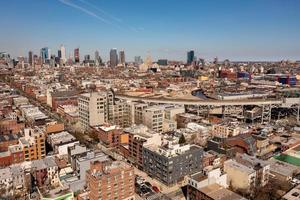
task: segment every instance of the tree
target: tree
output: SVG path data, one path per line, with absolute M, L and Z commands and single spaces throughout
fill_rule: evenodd
M 186 140 L 183 134 L 182 134 L 179 139 L 179 144 L 183 144 L 186 143 Z

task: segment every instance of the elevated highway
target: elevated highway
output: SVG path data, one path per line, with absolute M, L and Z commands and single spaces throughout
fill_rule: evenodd
M 156 98 L 142 97 L 136 96 L 132 96 L 121 94 L 116 94 L 115 97 L 121 99 L 135 101 L 141 101 L 149 103 L 173 104 L 184 105 L 205 106 L 233 106 L 254 105 L 260 106 L 267 105 L 277 105 L 279 106 L 283 104 L 283 100 L 273 99 L 252 99 L 232 100 L 196 100 L 180 99 L 176 99 Z

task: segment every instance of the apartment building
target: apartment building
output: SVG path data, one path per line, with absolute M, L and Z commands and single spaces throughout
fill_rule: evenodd
M 150 129 L 156 132 L 161 133 L 163 132 L 163 127 L 164 113 L 164 109 L 163 111 L 162 107 L 156 106 L 152 106 L 154 107 L 149 107 L 144 110 L 143 113 L 143 124 L 147 126 Z
M 167 106 L 164 110 L 164 118 L 168 120 L 176 121 L 176 116 L 179 114 L 185 113 L 185 109 L 184 106 Z
M 220 200 L 224 199 L 239 200 L 246 200 L 246 199 L 235 193 L 227 189 L 229 185 L 228 186 L 227 179 L 227 174 L 223 172 L 220 168 L 217 168 L 205 173 L 199 172 L 191 175 L 187 177 L 187 200 Z
M 238 153 L 234 159 L 231 159 L 224 162 L 224 171 L 227 173 L 228 181 L 234 189 L 241 189 L 246 190 L 250 192 L 251 191 L 256 187 L 261 187 L 265 186 L 268 182 L 269 180 L 269 176 L 270 166 L 269 162 L 261 160 L 253 156 L 250 156 L 246 154 L 240 154 Z
M 114 101 L 114 104 L 108 105 L 109 112 L 108 113 L 108 122 L 112 124 L 118 125 L 122 127 L 129 127 L 132 123 L 131 105 L 126 102 L 127 101 L 117 100 L 119 101 Z
M 31 128 L 24 129 L 24 134 L 25 136 L 20 138 L 19 140 L 19 144 L 20 144 L 23 150 L 24 158 L 25 161 L 37 160 L 45 158 L 46 155 L 45 138 L 44 132 L 38 127 L 34 127 L 33 129 Z
M 128 128 L 124 129 L 124 133 L 128 134 L 128 148 L 130 160 L 140 168 L 143 168 L 143 146 L 146 145 L 161 145 L 162 141 L 162 137 L 161 134 L 152 131 L 147 127 L 143 125 L 135 125 Z
M 122 127 L 127 127 L 131 125 L 131 108 L 129 104 L 125 101 L 118 100 L 117 102 L 114 98 L 114 95 L 112 91 L 108 91 L 104 92 L 97 92 L 85 93 L 80 95 L 78 100 L 79 108 L 79 119 L 82 130 L 87 130 L 91 126 L 97 126 L 102 125 L 105 123 L 109 123 L 121 126 Z
M 212 126 L 212 132 L 214 136 L 225 138 L 233 136 L 236 136 L 240 134 L 240 130 L 239 126 L 232 124 L 227 124 L 223 123 L 225 124 L 216 124 Z
M 55 158 L 53 157 L 45 157 L 47 158 L 32 161 L 31 166 L 33 170 L 33 174 L 32 174 L 38 187 L 43 187 L 47 185 L 50 186 L 58 186 L 59 184 L 59 172 L 58 167 L 55 161 Z
M 79 117 L 80 123 L 82 130 L 86 130 L 91 126 L 98 126 L 104 124 L 108 119 L 108 109 L 107 104 L 113 104 L 114 98 L 113 100 L 113 95 L 112 93 L 100 92 L 92 92 L 90 93 L 85 93 L 80 95 L 78 100 L 79 112 Z
M 12 145 L 8 147 L 8 150 L 4 152 L 0 152 L 0 167 L 5 167 L 10 165 L 13 164 L 19 163 L 24 161 L 24 156 L 22 146 L 21 148 L 20 144 L 15 144 L 17 145 Z
M 183 180 L 184 176 L 192 174 L 198 172 L 202 170 L 202 165 L 203 149 L 196 145 L 185 145 L 181 146 L 178 144 L 174 144 L 170 142 L 160 146 L 154 146 L 152 145 L 148 146 L 144 146 L 143 151 L 143 167 L 145 172 L 150 176 L 159 180 L 167 185 L 172 185 L 178 182 Z
M 102 142 L 105 146 L 110 148 L 114 147 L 118 147 L 121 144 L 127 144 L 128 142 L 128 134 L 124 134 L 123 129 L 116 125 L 104 125 L 102 126 L 93 127 L 94 130 L 98 135 L 100 142 Z
M 148 106 L 148 104 L 144 103 L 134 103 L 133 107 L 134 109 L 133 114 L 134 112 L 133 123 L 134 124 L 138 125 L 143 123 L 143 112 Z
M 61 155 L 65 155 L 68 154 L 68 147 L 73 146 L 80 143 L 79 142 L 73 135 L 66 131 L 62 131 L 62 132 L 55 133 L 47 136 L 47 141 L 52 148 L 55 154 Z
M 90 169 L 86 172 L 87 180 L 87 185 L 90 191 L 89 196 L 90 200 L 108 199 L 123 200 L 134 200 L 135 198 L 134 193 L 135 183 L 134 168 L 124 162 L 119 161 L 109 162 L 102 162 L 96 161 L 91 163 Z

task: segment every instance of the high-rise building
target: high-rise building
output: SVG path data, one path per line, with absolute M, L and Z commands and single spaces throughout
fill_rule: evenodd
M 193 60 L 194 62 L 194 56 L 195 58 L 194 54 L 194 50 L 190 50 L 192 51 L 188 51 L 187 54 L 187 64 L 192 64 Z
M 119 53 L 119 63 L 124 66 L 125 66 L 125 51 L 123 50 L 122 49 Z
M 40 50 L 40 54 L 42 62 L 43 63 L 45 63 L 50 59 L 51 53 L 50 49 L 47 47 L 45 47 Z
M 77 47 L 74 51 L 74 55 L 75 63 L 79 63 L 80 61 L 79 47 L 78 49 Z
M 58 50 L 58 58 L 61 59 L 62 57 L 61 50 Z
M 135 181 L 134 168 L 128 164 L 124 162 L 120 161 L 106 162 L 95 161 L 91 162 L 90 169 L 86 172 L 87 181 L 87 185 L 90 191 L 89 196 L 90 200 L 108 199 L 125 200 L 131 200 L 135 199 L 134 193 L 135 185 Z
M 61 45 L 60 49 L 61 53 L 61 57 L 59 58 L 61 58 L 63 63 L 67 62 L 66 61 L 66 51 L 64 45 Z
M 167 66 L 168 64 L 168 60 L 166 59 L 159 59 L 157 62 L 157 64 L 163 66 Z
M 113 95 L 110 91 L 109 93 L 105 92 L 93 92 L 89 93 L 85 93 L 80 95 L 78 100 L 79 110 L 79 117 L 80 125 L 82 130 L 86 130 L 91 126 L 96 126 L 101 125 L 108 121 L 108 108 L 107 104 L 113 104 L 114 98 L 113 99 Z
M 142 61 L 141 56 L 135 56 L 134 60 L 135 64 L 135 65 L 139 65 L 143 63 L 143 59 Z
M 80 125 L 82 130 L 87 130 L 91 126 L 97 126 L 102 125 L 105 123 L 109 123 L 123 127 L 127 127 L 131 125 L 131 108 L 129 104 L 125 101 L 121 100 L 115 100 L 114 95 L 112 91 L 107 91 L 105 92 L 97 92 L 85 93 L 80 95 L 78 100 L 79 108 L 79 117 Z
M 118 63 L 118 58 L 117 49 L 111 49 L 110 52 L 110 67 L 116 67 Z
M 33 65 L 33 52 L 31 51 L 29 51 L 28 56 L 28 63 L 31 65 Z
M 84 58 L 84 62 L 89 62 L 90 60 L 90 55 L 85 55 Z
M 102 61 L 98 50 L 96 50 L 95 53 L 95 65 L 98 66 L 102 63 Z
M 215 57 L 213 62 L 214 64 L 218 64 L 218 57 Z

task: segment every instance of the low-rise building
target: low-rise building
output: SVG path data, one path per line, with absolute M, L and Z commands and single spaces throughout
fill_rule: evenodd
M 48 188 L 42 187 L 38 189 L 38 192 L 41 200 L 73 200 L 74 198 L 74 194 L 72 190 L 70 190 L 68 186 L 59 186 L 57 187 L 48 189 L 50 188 Z
M 212 126 L 212 134 L 215 136 L 225 138 L 233 136 L 236 136 L 240 134 L 240 130 L 239 126 L 233 124 L 227 123 L 223 124 L 216 124 Z
M 4 198 L 9 197 L 13 195 L 13 179 L 12 174 L 9 168 L 2 168 L 4 169 L 0 169 L 0 187 L 1 189 L 0 198 Z
M 24 155 L 22 147 L 18 144 L 14 145 L 12 145 L 8 147 L 8 150 L 4 152 L 0 152 L 0 167 L 4 167 L 9 166 L 13 164 L 19 163 L 24 161 Z
M 297 186 L 285 194 L 282 198 L 282 200 L 299 200 L 300 198 L 300 185 Z
M 58 167 L 55 161 L 55 158 L 53 157 L 46 157 L 46 158 L 38 160 L 35 160 L 31 162 L 31 168 L 33 172 L 33 174 L 32 174 L 36 183 L 38 187 L 51 186 L 58 186 L 59 184 L 59 178 Z
M 294 175 L 299 173 L 300 171 L 300 170 L 297 166 L 290 164 L 289 163 L 280 161 L 275 159 L 271 159 L 270 164 L 270 179 L 279 181 L 286 182 L 291 181 Z
M 19 142 L 20 134 L 8 134 L 6 135 L 0 135 L 0 152 L 2 152 L 7 151 L 9 146 L 18 144 Z
M 269 179 L 269 174 L 270 166 L 269 162 L 258 159 L 252 156 L 250 156 L 246 154 L 237 154 L 235 158 L 233 159 L 228 160 L 224 162 L 224 170 L 227 174 L 229 184 L 235 189 L 240 189 L 245 190 L 248 192 L 252 191 L 256 187 L 262 187 L 266 185 L 268 183 Z
M 102 125 L 104 126 L 99 126 L 93 127 L 93 129 L 98 135 L 100 143 L 101 142 L 107 147 L 111 148 L 113 147 L 117 147 L 121 144 L 127 144 L 128 142 L 128 134 L 125 134 L 122 129 L 122 128 L 116 125 Z
M 91 168 L 90 167 L 91 162 L 96 161 L 104 162 L 105 161 L 109 161 L 108 156 L 101 152 L 97 152 L 92 151 L 88 152 L 86 152 L 88 153 L 84 156 L 76 158 L 76 162 L 75 166 L 76 165 L 74 170 L 76 171 L 77 175 L 78 176 L 80 180 L 85 181 L 86 179 L 86 171 Z
M 48 134 L 47 140 L 48 142 L 51 146 L 54 152 L 55 153 L 59 155 L 64 155 L 68 154 L 68 147 L 73 146 L 80 143 L 79 142 L 73 135 L 66 131 L 61 131 L 63 132 L 56 133 L 49 135 Z
M 42 131 L 39 127 L 34 127 L 33 129 L 31 128 L 24 129 L 24 134 L 25 136 L 20 138 L 19 141 L 19 143 L 23 149 L 24 159 L 26 161 L 36 160 L 45 158 L 46 154 L 45 139 L 44 133 Z
M 6 119 L 1 119 L 0 122 L 0 133 L 1 135 L 6 134 L 16 134 L 20 132 L 25 126 L 26 125 L 22 122 L 20 122 L 16 119 L 4 118 Z
M 201 188 L 197 189 L 193 187 L 189 187 L 188 195 L 189 193 L 189 195 L 187 199 L 190 200 L 234 200 L 247 200 L 247 199 L 227 189 L 216 183 L 214 183 Z

